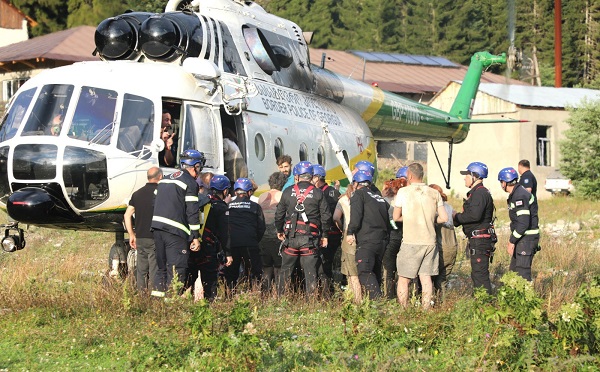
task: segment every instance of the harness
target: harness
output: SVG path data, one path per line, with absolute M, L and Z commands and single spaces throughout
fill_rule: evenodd
M 208 220 L 208 217 L 212 208 L 212 204 L 214 201 L 218 201 L 218 199 L 215 199 L 211 194 L 210 198 L 210 202 L 205 205 L 203 210 L 204 220 L 200 230 L 200 236 L 201 242 L 205 242 L 212 245 L 218 245 L 219 241 L 216 235 L 209 228 L 205 227 Z
M 315 224 L 310 222 L 307 216 L 306 217 L 304 202 L 306 198 L 315 187 L 312 185 L 305 189 L 304 193 L 300 193 L 300 190 L 297 184 L 293 186 L 296 195 L 297 203 L 294 209 L 296 213 L 292 213 L 290 220 L 286 221 L 284 227 L 284 231 L 287 237 L 295 237 L 296 233 L 303 235 L 311 235 L 317 238 L 320 234 L 319 227 Z
M 494 205 L 494 212 L 493 210 L 492 220 L 489 227 L 487 228 L 475 230 L 471 232 L 471 236 L 467 237 L 470 239 L 491 239 L 493 243 L 497 242 L 497 237 L 494 226 L 494 222 L 496 219 L 496 215 L 495 217 L 496 209 Z M 484 184 L 479 184 L 469 195 L 469 199 L 473 192 L 480 188 L 485 188 Z M 490 263 L 493 256 L 493 250 L 490 255 L 489 251 L 485 254 L 490 256 Z

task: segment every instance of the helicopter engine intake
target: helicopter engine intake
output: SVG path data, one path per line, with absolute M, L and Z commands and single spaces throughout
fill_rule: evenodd
M 96 30 L 95 37 L 96 49 L 103 60 L 138 60 L 142 55 L 149 59 L 156 61 L 173 62 L 179 58 L 198 57 L 202 50 L 204 33 L 200 19 L 192 11 L 157 14 L 142 12 L 131 12 L 107 19 L 100 23 Z

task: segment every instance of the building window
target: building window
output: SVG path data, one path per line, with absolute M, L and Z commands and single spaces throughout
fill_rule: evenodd
M 536 128 L 536 134 L 537 142 L 536 140 L 537 150 L 537 166 L 551 166 L 551 143 L 550 136 L 551 126 L 538 125 Z
M 16 78 L 18 79 L 7 80 L 3 81 L 3 97 L 2 97 L 4 102 L 8 101 L 17 91 L 28 79 L 24 78 Z

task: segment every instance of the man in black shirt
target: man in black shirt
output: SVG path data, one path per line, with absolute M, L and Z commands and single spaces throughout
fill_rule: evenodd
M 129 240 L 131 248 L 137 251 L 136 284 L 139 292 L 146 292 L 151 289 L 157 270 L 157 265 L 154 238 L 151 230 L 151 226 L 154 208 L 155 193 L 158 183 L 162 178 L 163 174 L 161 169 L 157 167 L 152 167 L 147 172 L 148 183 L 133 193 L 126 211 L 124 215 L 124 220 L 125 226 L 129 235 Z M 134 213 L 136 222 L 132 223 Z
M 389 240 L 389 232 L 391 228 L 388 215 L 389 205 L 385 199 L 371 190 L 372 174 L 367 171 L 357 171 L 353 176 L 353 180 L 356 190 L 350 200 L 350 220 L 347 231 L 347 244 L 356 244 L 356 257 L 359 281 L 368 293 L 370 299 L 380 298 L 382 293 L 380 287 L 381 279 L 382 259 L 385 248 Z
M 495 250 L 494 245 L 497 239 L 493 227 L 493 222 L 494 206 L 492 197 L 489 191 L 483 184 L 483 179 L 487 178 L 488 174 L 488 169 L 486 165 L 480 162 L 474 162 L 469 164 L 466 170 L 459 172 L 465 176 L 465 185 L 471 189 L 468 193 L 463 205 L 463 212 L 453 214 L 453 220 L 455 227 L 463 225 L 463 231 L 468 239 L 467 252 L 470 257 L 472 271 L 471 276 L 474 287 L 484 287 L 490 295 L 491 293 L 491 284 L 489 274 L 489 264 Z
M 519 162 L 518 167 L 518 173 L 520 174 L 519 183 L 529 192 L 535 197 L 537 198 L 537 181 L 530 169 L 530 161 L 524 159 Z
M 332 217 L 322 190 L 309 183 L 313 176 L 313 165 L 307 161 L 303 161 L 294 166 L 293 174 L 297 183 L 283 190 L 282 195 L 275 214 L 275 225 L 279 240 L 283 242 L 282 247 L 282 264 L 277 284 L 278 294 L 282 296 L 296 263 L 299 258 L 304 275 L 307 295 L 313 294 L 317 286 L 317 274 L 320 263 L 319 247 L 328 247 L 328 234 Z
M 331 227 L 328 236 L 328 245 L 322 249 L 322 270 L 319 270 L 319 276 L 322 282 L 324 293 L 330 295 L 333 289 L 333 265 L 336 252 L 340 246 L 342 234 L 335 224 L 331 220 Z M 341 195 L 339 191 L 333 187 L 328 185 L 325 180 L 326 176 L 326 172 L 324 167 L 318 164 L 313 164 L 313 170 L 314 172 L 312 182 L 315 186 L 322 190 L 332 216 L 335 211 L 336 205 Z

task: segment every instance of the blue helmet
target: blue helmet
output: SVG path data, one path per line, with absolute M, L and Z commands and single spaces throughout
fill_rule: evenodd
M 508 168 L 503 168 L 498 174 L 498 179 L 499 181 L 503 181 L 508 183 L 517 179 L 518 178 L 518 174 L 516 170 L 515 169 L 511 167 L 506 167 Z
M 237 190 L 242 190 L 245 192 L 247 192 L 253 189 L 253 185 L 251 181 L 247 178 L 238 178 L 234 184 L 234 188 L 233 186 L 234 191 Z
M 186 149 L 180 156 L 180 165 L 194 166 L 199 163 L 200 163 L 203 168 L 206 160 L 203 153 L 194 149 Z
M 363 182 L 372 182 L 373 177 L 372 172 L 359 170 L 354 174 L 353 179 L 354 182 L 362 183 Z
M 460 171 L 461 174 L 464 175 L 470 174 L 477 178 L 483 179 L 488 177 L 488 167 L 484 164 L 480 162 L 473 162 L 468 165 L 466 170 L 464 171 Z
M 325 178 L 326 176 L 326 172 L 325 168 L 321 165 L 317 164 L 314 164 L 313 167 L 313 174 L 314 176 L 318 176 L 322 178 Z
M 293 170 L 293 174 L 294 176 L 298 175 L 307 174 L 313 175 L 313 170 L 314 168 L 312 164 L 308 161 L 302 161 L 300 162 L 294 166 Z
M 375 170 L 374 164 L 370 162 L 365 160 L 361 160 L 363 161 L 360 161 L 355 164 L 355 168 L 362 171 L 367 171 L 371 173 L 372 174 L 374 174 Z
M 211 178 L 210 183 L 210 185 L 209 185 L 211 189 L 215 189 L 220 191 L 224 191 L 230 187 L 230 181 L 226 176 L 222 175 L 215 175 Z
M 408 166 L 404 166 L 400 168 L 399 168 L 397 172 L 396 173 L 396 178 L 403 178 L 407 179 Z

